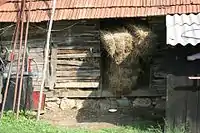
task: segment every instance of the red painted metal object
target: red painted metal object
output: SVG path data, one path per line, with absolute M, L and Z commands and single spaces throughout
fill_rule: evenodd
M 29 109 L 32 110 L 37 111 L 38 107 L 39 99 L 40 92 L 38 91 L 33 91 L 31 97 L 32 100 L 31 101 L 29 97 L 31 96 L 29 94 L 28 98 L 25 100 L 27 100 L 26 103 L 26 109 L 29 110 Z M 44 110 L 45 106 L 45 100 L 46 96 L 47 95 L 43 94 L 42 103 L 41 109 Z M 2 107 L 2 103 L 0 103 L 0 110 Z
M 39 99 L 40 93 L 39 91 L 33 91 L 32 96 L 32 102 L 33 100 L 32 106 L 32 110 L 37 110 L 38 108 Z M 41 109 L 44 110 L 45 104 L 45 100 L 46 96 L 47 95 L 43 94 L 42 99 L 42 104 Z

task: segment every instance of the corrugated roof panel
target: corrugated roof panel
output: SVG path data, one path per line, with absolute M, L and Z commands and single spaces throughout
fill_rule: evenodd
M 185 45 L 190 44 L 195 45 L 199 43 L 200 43 L 200 13 L 196 15 L 195 14 L 191 14 L 187 15 L 186 14 L 180 15 L 176 14 L 172 16 L 171 15 L 167 15 L 166 18 L 167 36 L 167 44 L 173 45 L 173 46 L 177 44 L 181 44 L 185 46 Z

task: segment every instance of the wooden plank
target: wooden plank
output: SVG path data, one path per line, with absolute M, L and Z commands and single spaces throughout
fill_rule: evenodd
M 67 82 L 65 83 L 55 83 L 55 89 L 64 88 L 98 88 L 99 86 L 99 82 Z
M 63 80 L 58 80 L 55 82 L 60 83 L 74 82 L 99 82 L 99 79 L 61 79 Z
M 61 52 L 67 50 L 88 50 L 92 48 L 93 49 L 100 49 L 100 45 L 99 42 L 97 43 L 82 45 L 78 44 L 80 45 L 70 45 L 60 46 L 58 47 L 58 51 Z
M 27 44 L 28 42 L 28 46 L 34 48 L 38 48 L 41 47 L 39 48 L 44 48 L 44 45 L 46 40 L 43 38 L 35 39 L 29 38 Z M 10 41 L 2 41 L 2 44 L 5 46 L 11 45 L 12 42 Z
M 85 40 L 81 39 L 83 40 L 78 40 L 70 42 L 69 40 L 63 40 L 65 39 L 60 40 L 58 39 L 57 41 L 55 40 L 56 41 L 52 41 L 60 47 L 66 47 L 67 45 L 72 46 L 72 45 L 77 46 L 75 45 L 80 46 L 80 44 L 83 45 L 100 45 L 100 41 L 97 41 L 100 39 L 90 40 Z
M 84 53 L 88 53 L 88 50 L 84 49 L 58 49 L 58 54 L 69 54 L 78 53 L 76 54 Z
M 185 122 L 186 124 L 187 108 L 187 94 L 188 92 L 183 89 L 184 90 L 178 89 L 175 88 L 178 87 L 183 87 L 187 85 L 192 85 L 188 81 L 187 77 L 177 77 L 172 75 L 168 75 L 167 78 L 167 105 L 166 109 L 167 125 L 172 129 L 176 127 L 184 126 Z M 185 83 L 183 86 L 182 83 Z M 187 84 L 188 83 L 190 84 Z
M 49 83 L 50 81 L 49 86 L 49 88 L 50 90 L 54 89 L 54 86 L 56 82 L 56 74 L 57 62 L 56 58 L 57 60 L 57 48 L 53 47 L 51 50 L 51 54 L 50 67 L 50 76 Z
M 93 31 L 91 30 L 96 31 L 97 29 L 96 25 L 89 25 L 91 26 L 80 24 L 82 25 L 76 25 L 70 28 L 73 32 L 71 33 L 80 33 L 82 30 L 84 33 L 85 30 L 89 31 Z M 56 29 L 61 29 L 62 31 L 62 28 L 65 32 L 69 29 L 63 29 L 67 27 L 66 25 L 61 26 L 61 25 L 57 26 L 56 25 Z M 54 32 L 52 33 L 56 33 L 58 32 Z
M 44 52 L 44 48 L 32 48 L 30 47 L 29 49 L 29 53 L 43 53 Z
M 53 91 L 49 91 L 45 92 L 46 96 L 49 97 L 60 97 L 77 98 L 116 98 L 117 96 L 112 93 L 108 91 L 103 90 L 102 92 L 98 90 L 87 90 L 71 89 L 54 89 Z M 125 95 L 125 97 L 160 97 L 165 95 L 161 94 L 160 94 L 155 91 L 156 90 L 146 89 L 140 89 L 136 90 L 133 90 L 132 93 Z
M 196 121 L 197 125 L 196 124 L 197 127 L 197 131 L 195 132 L 200 133 L 200 91 L 198 88 L 197 93 L 198 93 L 197 106 L 197 119 L 196 117 L 197 123 Z M 199 88 L 200 85 L 200 81 L 197 81 L 198 85 Z
M 185 126 L 189 127 L 188 131 L 187 132 L 197 133 L 197 116 L 198 118 L 197 114 L 198 108 L 197 109 L 198 101 L 198 91 L 193 90 L 196 88 L 192 88 L 194 89 L 187 92 L 188 97 L 187 98 L 187 109 L 186 113 L 187 111 L 186 123 L 187 125 Z
M 3 99 L 2 93 L 3 83 L 3 77 L 1 73 L 0 75 L 0 103 L 2 103 Z
M 96 90 L 90 91 L 92 90 L 84 90 L 86 91 L 78 90 L 73 91 L 71 90 L 67 90 L 59 89 L 61 90 L 57 90 L 45 92 L 47 98 L 48 97 L 60 97 L 75 98 L 95 98 L 99 96 L 96 94 Z
M 99 76 L 93 76 L 95 77 L 89 76 L 91 77 L 87 77 L 83 76 L 85 77 L 75 76 L 76 77 L 69 76 L 71 77 L 57 77 L 57 82 L 64 82 L 70 80 L 98 80 L 99 78 Z
M 89 77 L 93 77 L 100 76 L 100 70 L 79 70 L 77 71 L 58 71 L 56 72 L 56 76 L 61 77 L 71 77 L 72 76 L 73 77 L 78 76 L 83 77 L 84 76 Z
M 63 65 L 62 64 L 76 66 L 81 66 L 85 63 L 87 62 L 85 61 L 81 61 L 67 60 L 58 60 L 57 62 L 58 66 L 59 64 Z
M 57 70 L 58 71 L 62 71 L 75 70 L 90 70 L 99 69 L 100 67 L 99 65 L 99 67 L 85 66 L 71 66 L 61 65 L 57 65 L 56 71 Z
M 101 54 L 99 53 L 94 53 L 90 54 L 86 53 L 81 53 L 83 54 L 61 54 L 57 55 L 57 58 L 63 59 L 68 58 L 83 58 L 92 57 L 90 58 L 95 57 L 101 57 Z
M 59 43 L 63 42 L 64 43 L 65 42 L 67 44 L 78 44 L 90 42 L 90 41 L 97 42 L 97 40 L 100 38 L 96 37 L 71 37 L 61 36 L 59 37 L 54 37 L 53 41 L 54 43 L 58 43 L 61 42 Z
M 86 31 L 82 32 L 75 32 L 71 31 L 69 32 L 71 33 L 66 36 L 66 31 L 59 31 L 61 32 L 57 32 L 57 34 L 53 34 L 53 37 L 59 37 L 57 36 L 62 37 L 63 36 L 68 37 L 83 37 L 81 38 L 88 37 L 98 37 L 99 36 L 99 32 L 97 31 L 90 32 L 92 31 L 84 32 Z
M 85 61 L 81 60 L 83 61 L 75 60 L 58 60 L 57 63 L 59 65 L 63 65 L 76 66 L 95 66 L 95 67 L 100 65 L 96 65 L 98 64 L 98 60 L 97 59 L 97 63 L 93 64 L 90 64 L 89 61 Z

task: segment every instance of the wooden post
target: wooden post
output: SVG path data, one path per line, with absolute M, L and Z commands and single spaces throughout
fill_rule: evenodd
M 21 93 L 23 89 L 23 92 L 25 92 L 25 89 L 28 89 L 26 88 L 24 88 L 23 81 L 24 72 L 25 68 L 25 61 L 27 49 L 27 43 L 28 35 L 29 27 L 29 23 L 30 19 L 29 21 L 30 13 L 30 4 L 29 2 L 29 7 L 28 7 L 29 9 L 27 17 L 27 21 L 25 34 L 24 47 L 23 51 L 22 64 L 22 68 L 20 78 L 19 91 L 17 105 L 17 113 L 16 115 L 18 119 L 19 115 L 20 107 L 21 97 Z M 24 17 L 22 16 L 22 26 L 24 22 L 23 18 L 24 20 Z M 25 7 L 26 1 L 24 0 L 24 3 L 23 3 Z M 23 38 L 23 34 L 21 37 L 22 37 L 20 40 L 21 42 Z M 24 93 L 23 96 L 23 100 L 25 100 L 24 94 L 26 93 Z M 21 32 L 23 33 L 23 27 Z M 23 10 L 24 12 L 24 8 L 23 6 Z M 25 15 L 24 13 L 23 15 Z M 26 84 L 27 86 L 27 83 Z
M 49 89 L 52 90 L 53 90 L 56 82 L 56 75 L 57 61 L 57 48 L 56 47 L 52 47 L 51 52 L 51 57 L 50 66 L 50 70 L 49 85 Z
M 45 80 L 46 76 L 45 75 L 47 68 L 48 59 L 49 55 L 49 47 L 50 43 L 49 45 L 51 35 L 51 31 L 53 23 L 53 19 L 55 11 L 56 4 L 56 0 L 53 0 L 52 14 L 51 15 L 49 26 L 47 36 L 47 38 L 45 51 L 45 55 L 44 66 L 43 73 L 42 77 L 43 75 L 40 91 L 39 102 L 38 106 L 37 119 L 38 120 L 39 120 L 41 108 L 42 100 L 44 85 Z
M 3 99 L 2 94 L 3 82 L 3 76 L 4 75 L 0 74 L 0 103 L 2 103 L 2 97 Z

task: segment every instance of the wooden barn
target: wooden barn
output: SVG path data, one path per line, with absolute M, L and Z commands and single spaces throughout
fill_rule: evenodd
M 106 86 L 107 82 L 106 75 L 106 61 L 107 55 L 100 39 L 100 31 L 104 28 L 112 27 L 114 24 L 121 25 L 126 22 L 139 23 L 144 24 L 156 34 L 156 48 L 152 56 L 151 64 L 144 70 L 145 76 L 139 85 L 129 93 L 124 95 L 126 97 L 163 97 L 167 96 L 167 118 L 172 118 L 173 123 L 179 122 L 179 114 L 183 115 L 184 119 L 182 122 L 190 121 L 196 130 L 198 130 L 198 109 L 199 93 L 197 90 L 193 91 L 190 89 L 194 82 L 187 77 L 191 76 L 198 75 L 200 71 L 198 69 L 199 61 L 189 62 L 184 58 L 191 54 L 195 54 L 200 48 L 197 44 L 199 43 L 195 37 L 196 33 L 191 33 L 194 43 L 191 43 L 191 39 L 185 40 L 177 37 L 175 32 L 179 31 L 180 26 L 173 26 L 182 22 L 182 26 L 186 23 L 192 24 L 195 23 L 199 24 L 197 12 L 200 12 L 200 1 L 195 0 L 177 1 L 171 0 L 163 1 L 149 0 L 151 1 L 139 0 L 128 0 L 120 1 L 104 0 L 98 1 L 90 0 L 57 0 L 56 11 L 54 17 L 54 22 L 51 36 L 48 69 L 46 73 L 45 92 L 47 98 L 101 98 L 122 97 L 113 94 Z M 44 63 L 44 52 L 48 22 L 50 18 L 50 13 L 52 5 L 52 1 L 28 1 L 27 4 L 30 3 L 30 23 L 27 54 L 31 61 L 31 65 L 32 83 L 34 91 L 38 91 L 40 88 Z M 9 53 L 12 48 L 11 43 L 18 11 L 19 1 L 11 0 L 0 7 L 0 28 L 1 34 L 0 45 L 1 51 L 5 50 Z M 175 90 L 176 86 L 186 86 L 187 93 L 185 91 Z M 192 109 L 195 102 L 194 113 L 188 113 L 187 110 Z M 192 44 L 196 47 L 188 45 L 184 47 L 182 45 L 174 46 L 177 44 Z M 173 99 L 179 95 L 183 99 L 184 103 L 179 99 Z M 16 73 L 16 64 L 14 62 L 13 73 Z M 172 14 L 176 14 L 173 20 L 169 18 Z M 180 105 L 179 111 L 173 110 Z M 183 24 L 182 19 L 189 20 Z M 195 79 L 196 87 L 199 83 Z M 189 28 L 186 26 L 185 29 L 192 30 Z M 188 16 L 193 19 L 187 19 Z M 173 23 L 176 19 L 177 23 Z M 188 94 L 187 98 L 183 98 Z M 194 118 L 195 122 L 191 119 Z M 166 44 L 174 45 L 171 46 Z

